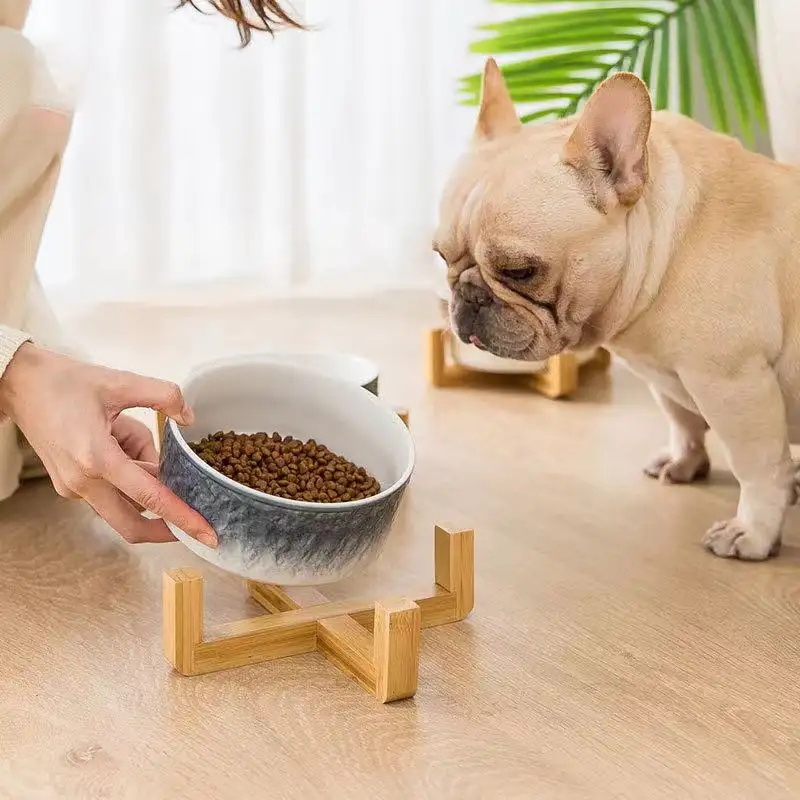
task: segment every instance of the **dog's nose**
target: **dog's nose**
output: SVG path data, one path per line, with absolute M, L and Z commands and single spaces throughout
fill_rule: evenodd
M 459 286 L 460 293 L 463 301 L 479 308 L 491 305 L 493 301 L 491 293 L 485 288 L 470 282 L 466 283 L 462 282 Z

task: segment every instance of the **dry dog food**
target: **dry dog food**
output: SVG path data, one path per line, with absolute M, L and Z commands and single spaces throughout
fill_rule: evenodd
M 207 436 L 199 442 L 189 444 L 192 450 L 207 464 L 219 472 L 245 486 L 279 497 L 310 502 L 333 503 L 363 499 L 380 493 L 380 484 L 362 468 L 337 455 L 312 439 L 304 442 L 289 436 L 283 437 L 277 433 L 238 434 L 231 432 L 218 432 Z

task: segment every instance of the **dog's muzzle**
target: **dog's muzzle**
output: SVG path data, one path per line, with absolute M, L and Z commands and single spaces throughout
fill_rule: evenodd
M 490 308 L 494 304 L 494 299 L 488 289 L 470 282 L 462 282 L 456 286 L 454 293 L 454 299 L 453 320 L 456 333 L 463 342 L 474 345 L 480 349 L 487 349 L 481 338 L 483 334 L 480 323 L 481 313 Z

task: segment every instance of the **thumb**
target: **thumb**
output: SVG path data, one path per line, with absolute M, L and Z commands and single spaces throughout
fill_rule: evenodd
M 147 408 L 158 411 L 175 420 L 178 424 L 186 426 L 193 424 L 194 414 L 186 402 L 180 387 L 175 383 L 147 377 L 132 373 L 126 373 L 120 381 L 116 382 L 109 395 L 109 403 L 115 413 L 134 408 Z

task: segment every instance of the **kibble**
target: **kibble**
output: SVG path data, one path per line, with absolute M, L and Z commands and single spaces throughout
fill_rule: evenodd
M 209 466 L 244 486 L 281 498 L 320 503 L 337 503 L 364 499 L 378 494 L 381 489 L 379 482 L 363 468 L 332 452 L 328 448 L 312 439 L 303 441 L 276 433 L 243 434 L 221 431 L 208 435 L 198 442 L 190 443 L 191 449 Z

